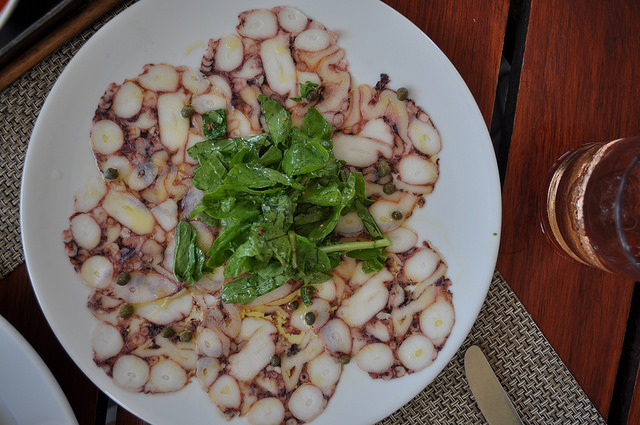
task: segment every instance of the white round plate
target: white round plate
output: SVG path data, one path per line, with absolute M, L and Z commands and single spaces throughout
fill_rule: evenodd
M 154 395 L 127 392 L 116 386 L 106 374 L 93 363 L 89 336 L 96 321 L 86 307 L 89 291 L 75 273 L 65 253 L 61 233 L 68 226 L 75 193 L 87 177 L 95 173 L 95 164 L 89 142 L 89 130 L 97 103 L 109 84 L 137 76 L 145 64 L 162 62 L 178 65 L 198 66 L 207 41 L 235 31 L 240 11 L 283 4 L 281 0 L 195 0 L 180 2 L 169 0 L 143 0 L 124 11 L 95 34 L 72 60 L 53 88 L 40 113 L 27 152 L 21 196 L 21 222 L 26 261 L 38 300 L 53 330 L 72 358 L 96 385 L 131 412 L 156 425 L 183 423 L 187 411 L 190 424 L 227 424 L 196 381 L 177 393 Z M 390 87 L 407 86 L 411 96 L 430 116 L 441 134 L 443 147 L 440 157 L 440 178 L 433 193 L 427 196 L 426 206 L 413 217 L 422 239 L 429 240 L 447 262 L 457 320 L 450 337 L 433 365 L 418 373 L 392 381 L 372 380 L 354 364 L 346 367 L 336 391 L 325 411 L 313 424 L 369 424 L 387 416 L 412 399 L 438 375 L 458 350 L 470 330 L 485 299 L 496 263 L 501 222 L 500 186 L 495 158 L 486 126 L 473 98 L 461 77 L 445 56 L 425 34 L 404 17 L 378 0 L 296 0 L 295 7 L 339 34 L 338 44 L 345 49 L 351 72 L 357 83 L 375 84 L 383 72 L 391 77 Z
M 69 404 L 57 382 L 43 361 L 36 352 L 22 336 L 4 317 L 0 316 L 0 360 L 0 409 L 0 425 L 39 424 L 77 425 L 77 421 Z M 34 409 L 34 402 L 38 404 Z

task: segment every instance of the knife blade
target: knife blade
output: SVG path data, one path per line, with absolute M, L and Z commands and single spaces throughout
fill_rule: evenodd
M 464 360 L 465 371 L 471 390 L 482 413 L 485 418 L 490 425 L 522 425 L 522 422 L 511 401 L 501 385 L 489 363 L 481 349 L 478 346 L 474 345 L 467 349 Z

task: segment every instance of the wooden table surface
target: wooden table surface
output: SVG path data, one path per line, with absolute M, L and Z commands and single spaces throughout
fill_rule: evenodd
M 638 353 L 638 296 L 634 297 L 635 282 L 572 263 L 554 252 L 545 241 L 538 224 L 537 206 L 546 172 L 561 153 L 587 142 L 640 134 L 640 85 L 634 79 L 640 75 L 640 25 L 640 2 L 629 0 L 590 1 L 554 0 L 384 0 L 424 31 L 450 59 L 470 88 L 489 128 L 495 115 L 500 118 L 501 138 L 496 141 L 496 155 L 504 178 L 502 238 L 497 267 L 593 403 L 610 424 L 636 423 L 640 417 L 640 391 L 635 389 Z M 77 368 L 63 350 L 51 332 L 35 299 L 25 266 L 20 267 L 0 282 L 0 313 L 22 333 L 46 362 L 67 396 L 80 424 L 91 424 L 104 415 L 105 397 Z M 504 116 L 493 114 L 499 71 L 503 56 L 511 66 L 510 81 Z M 119 425 L 144 423 L 120 408 L 115 422 Z

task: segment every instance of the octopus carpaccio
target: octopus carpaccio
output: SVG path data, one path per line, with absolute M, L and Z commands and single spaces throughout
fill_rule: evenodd
M 82 280 L 92 290 L 87 306 L 98 320 L 91 339 L 95 363 L 121 387 L 135 392 L 160 393 L 177 391 L 197 380 L 224 417 L 246 416 L 252 424 L 296 424 L 308 422 L 320 415 L 333 395 L 344 367 L 359 367 L 375 379 L 394 379 L 430 366 L 449 336 L 455 319 L 447 267 L 437 250 L 419 236 L 407 220 L 415 209 L 423 207 L 439 176 L 440 136 L 426 112 L 388 87 L 390 80 L 384 73 L 374 86 L 354 84 L 336 34 L 293 7 L 249 10 L 240 14 L 236 32 L 209 41 L 199 69 L 162 63 L 146 65 L 138 76 L 109 86 L 99 101 L 89 139 L 102 175 L 116 171 L 116 175 L 98 178 L 77 194 L 69 228 L 62 233 L 67 254 Z M 367 196 L 374 200 L 369 209 L 383 233 L 391 240 L 386 267 L 376 273 L 363 273 L 360 261 L 345 257 L 330 279 L 318 286 L 309 306 L 299 301 L 299 282 L 288 283 L 246 305 L 224 304 L 219 296 L 224 282 L 222 267 L 191 285 L 177 282 L 173 273 L 174 232 L 179 220 L 189 220 L 197 230 L 197 243 L 206 253 L 219 231 L 188 216 L 203 194 L 189 183 L 198 163 L 189 156 L 186 149 L 204 139 L 201 114 L 224 107 L 227 113 L 229 138 L 265 132 L 258 97 L 260 93 L 280 101 L 298 124 L 309 107 L 314 106 L 332 126 L 335 157 L 344 160 L 346 169 L 361 171 L 367 183 Z M 365 230 L 356 213 L 342 216 L 336 230 L 340 238 L 355 238 Z M 314 99 L 299 99 L 301 84 L 310 81 L 320 87 Z M 311 310 L 316 320 L 310 325 L 304 318 Z M 183 107 L 189 106 L 194 114 L 184 118 Z

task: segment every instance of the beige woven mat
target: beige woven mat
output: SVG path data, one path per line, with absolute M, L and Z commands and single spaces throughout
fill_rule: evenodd
M 464 374 L 463 359 L 466 348 L 475 343 L 482 348 L 521 415 L 525 424 L 598 424 L 604 421 L 542 334 L 500 274 L 495 272 L 489 293 L 478 319 L 463 346 L 442 373 L 416 397 L 401 409 L 379 424 L 481 424 L 486 423 L 473 399 Z M 27 145 L 34 122 L 45 99 L 56 79 L 71 58 L 91 35 L 133 1 L 129 0 L 53 53 L 0 93 L 0 165 L 3 177 L 0 181 L 0 240 L 4 242 L 0 254 L 0 278 L 5 276 L 23 262 L 19 228 L 19 194 L 21 173 Z
M 56 80 L 72 57 L 93 34 L 108 21 L 134 1 L 129 0 L 117 7 L 97 22 L 44 59 L 6 88 L 0 91 L 0 170 L 2 174 L 0 181 L 0 242 L 0 279 L 23 263 L 24 259 L 21 242 L 19 216 L 20 181 L 28 142 L 38 114 L 49 92 Z
M 480 346 L 520 414 L 524 424 L 606 424 L 603 419 L 550 345 L 500 273 L 495 271 L 489 292 L 478 318 L 464 344 L 441 374 L 414 399 L 394 414 L 379 423 L 384 425 L 399 424 L 487 424 L 474 401 L 465 376 L 463 362 L 465 349 L 474 344 Z

